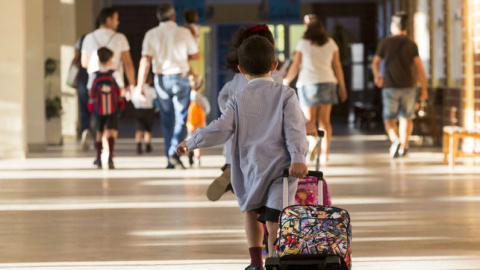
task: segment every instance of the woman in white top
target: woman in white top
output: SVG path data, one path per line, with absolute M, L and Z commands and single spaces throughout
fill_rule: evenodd
M 328 156 L 332 130 L 330 120 L 330 116 L 332 105 L 338 103 L 339 96 L 342 103 L 347 100 L 347 92 L 345 86 L 343 71 L 341 66 L 338 48 L 335 42 L 327 36 L 325 28 L 322 22 L 314 15 L 306 15 L 304 19 L 306 30 L 303 37 L 297 44 L 293 62 L 284 80 L 284 84 L 289 85 L 299 72 L 297 84 L 299 100 L 301 107 L 311 124 L 316 125 L 321 129 L 325 130 L 326 135 L 321 148 L 322 152 L 321 161 L 323 164 L 328 160 Z M 309 137 L 309 141 L 310 159 L 314 160 L 316 149 L 316 140 Z M 337 96 L 337 83 L 338 84 L 338 98 Z

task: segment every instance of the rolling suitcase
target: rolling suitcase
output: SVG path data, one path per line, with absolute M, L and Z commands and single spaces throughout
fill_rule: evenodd
M 295 204 L 299 205 L 306 204 L 315 204 L 319 202 L 318 197 L 318 179 L 312 176 L 308 176 L 299 180 L 297 190 L 295 197 Z M 321 141 L 325 134 L 324 130 L 317 130 L 317 144 L 316 161 L 315 170 L 318 171 L 320 166 Z M 322 181 L 323 206 L 331 206 L 331 197 L 329 193 L 326 181 Z M 266 229 L 265 224 L 263 224 L 264 228 L 263 254 L 268 254 L 268 233 Z
M 351 270 L 351 241 L 352 237 L 350 221 L 350 217 L 347 211 L 343 209 L 331 206 L 315 205 L 295 205 L 287 206 L 288 198 L 288 169 L 284 170 L 283 191 L 283 200 L 284 208 L 280 216 L 278 237 L 275 249 L 274 256 L 266 259 L 265 266 L 267 270 L 308 270 L 313 269 L 317 270 L 321 269 L 330 270 Z M 323 182 L 323 173 L 319 171 L 309 171 L 308 176 L 316 177 L 318 182 Z M 318 184 L 319 203 L 323 201 L 323 196 L 322 185 Z

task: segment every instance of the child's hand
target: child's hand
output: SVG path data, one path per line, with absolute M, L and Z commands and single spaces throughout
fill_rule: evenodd
M 292 177 L 301 178 L 305 177 L 308 173 L 308 169 L 305 163 L 292 163 L 289 169 L 289 175 Z
M 187 147 L 186 141 L 182 141 L 177 147 L 176 151 L 177 155 L 185 154 L 189 152 L 188 148 Z
M 316 136 L 314 137 L 318 136 L 316 125 L 309 121 L 305 123 L 306 127 L 306 132 L 308 136 Z

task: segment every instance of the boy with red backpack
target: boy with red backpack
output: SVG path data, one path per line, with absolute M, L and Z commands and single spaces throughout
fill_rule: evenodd
M 112 63 L 113 52 L 105 46 L 97 50 L 99 61 L 99 71 L 92 74 L 89 79 L 88 88 L 90 92 L 90 97 L 88 105 L 89 111 L 96 117 L 96 158 L 93 164 L 102 169 L 101 155 L 102 147 L 102 138 L 105 131 L 108 142 L 109 153 L 108 164 L 109 169 L 114 169 L 113 156 L 115 143 L 118 133 L 118 118 L 124 107 L 124 101 L 119 88 L 113 76 Z

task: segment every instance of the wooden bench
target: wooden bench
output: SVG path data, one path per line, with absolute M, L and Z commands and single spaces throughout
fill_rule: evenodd
M 466 138 L 480 139 L 480 129 L 472 129 L 472 130 L 456 126 L 444 126 L 443 129 L 443 146 L 444 160 L 444 164 L 449 164 L 452 169 L 455 165 L 455 157 L 472 156 L 480 156 L 480 152 L 474 153 L 476 152 L 469 153 L 459 150 L 459 140 Z M 450 153 L 450 159 L 448 157 Z

